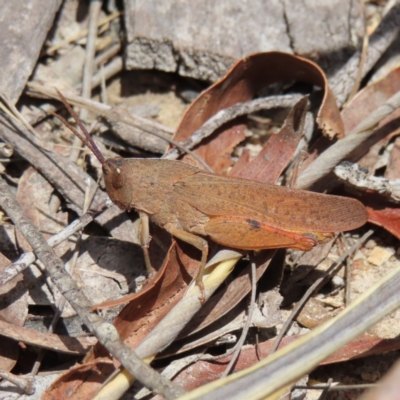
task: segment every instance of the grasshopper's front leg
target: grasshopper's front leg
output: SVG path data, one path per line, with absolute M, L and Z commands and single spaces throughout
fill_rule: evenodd
M 140 220 L 141 220 L 140 239 L 140 243 L 143 251 L 146 268 L 148 272 L 149 277 L 153 276 L 156 271 L 155 270 L 152 266 L 151 263 L 149 255 L 149 245 L 151 238 L 149 230 L 149 219 L 147 214 L 143 212 L 139 212 Z
M 188 232 L 179 229 L 173 228 L 169 228 L 168 232 L 175 237 L 195 247 L 200 250 L 202 254 L 199 271 L 195 279 L 196 283 L 199 288 L 201 292 L 201 297 L 200 299 L 201 303 L 205 303 L 205 292 L 204 285 L 202 280 L 205 270 L 205 266 L 207 261 L 208 253 L 208 242 L 203 238 Z

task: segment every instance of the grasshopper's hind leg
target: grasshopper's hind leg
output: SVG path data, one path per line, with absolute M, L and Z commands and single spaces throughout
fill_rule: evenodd
M 201 303 L 204 303 L 206 299 L 205 296 L 205 291 L 203 281 L 203 277 L 207 260 L 208 254 L 208 244 L 206 240 L 201 237 L 176 228 L 171 228 L 167 231 L 175 237 L 187 243 L 192 245 L 198 249 L 202 252 L 202 254 L 199 271 L 195 279 L 196 283 L 199 288 L 201 292 L 201 297 L 200 299 Z

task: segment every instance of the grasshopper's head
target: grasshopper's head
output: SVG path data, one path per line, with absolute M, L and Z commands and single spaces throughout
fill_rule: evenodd
M 128 162 L 122 158 L 120 159 L 109 159 L 105 160 L 102 166 L 105 182 L 107 192 L 112 201 L 121 209 L 128 210 L 132 207 L 131 203 L 132 199 L 132 172 Z

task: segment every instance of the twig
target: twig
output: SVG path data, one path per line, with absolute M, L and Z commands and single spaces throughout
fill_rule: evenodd
M 181 143 L 185 148 L 192 149 L 203 140 L 208 137 L 220 127 L 226 123 L 240 116 L 263 110 L 282 107 L 283 108 L 291 108 L 303 97 L 300 95 L 293 95 L 287 95 L 275 96 L 253 100 L 236 104 L 220 111 L 208 120 L 195 132 L 185 141 Z M 167 159 L 174 159 L 178 158 L 180 154 L 178 149 L 170 149 L 163 157 Z
M 293 321 L 303 308 L 306 303 L 311 296 L 322 286 L 336 268 L 341 265 L 346 258 L 357 250 L 374 232 L 373 230 L 369 230 L 350 248 L 336 261 L 325 271 L 323 275 L 316 280 L 309 288 L 303 296 L 301 300 L 297 303 L 288 319 L 285 322 L 270 351 L 269 355 L 273 354 L 278 348 L 281 341 L 286 333 L 290 327 Z
M 113 109 L 112 107 L 90 99 L 85 99 L 80 96 L 68 92 L 64 92 L 63 95 L 70 104 L 77 106 L 84 107 L 89 110 L 100 114 L 115 120 L 119 121 L 113 113 Z M 136 115 L 130 115 L 130 119 L 136 123 L 133 127 L 139 128 L 149 133 L 156 135 L 155 131 L 164 139 L 175 132 L 174 129 L 170 128 L 158 123 Z M 58 101 L 59 97 L 54 88 L 51 88 L 34 82 L 30 82 L 26 85 L 32 92 L 36 92 Z
M 333 170 L 335 166 L 345 159 L 350 153 L 373 134 L 378 123 L 400 106 L 400 91 L 390 98 L 381 106 L 355 127 L 351 133 L 335 143 L 325 151 L 302 172 L 298 179 L 296 187 L 300 189 L 306 189 Z
M 56 286 L 69 302 L 91 333 L 95 334 L 99 341 L 113 356 L 117 358 L 126 369 L 142 383 L 168 399 L 173 399 L 183 394 L 183 390 L 162 377 L 140 359 L 136 355 L 131 349 L 122 343 L 114 326 L 106 322 L 98 315 L 90 313 L 91 303 L 66 271 L 61 260 L 47 243 L 41 234 L 25 214 L 14 198 L 5 182 L 0 177 L 0 204 L 21 232 L 32 247 L 38 258 L 46 267 L 46 271 Z
M 232 356 L 228 365 L 221 376 L 222 377 L 226 377 L 230 372 L 232 368 L 236 362 L 238 358 L 247 335 L 252 321 L 255 304 L 256 296 L 257 283 L 256 272 L 256 266 L 254 260 L 251 263 L 251 283 L 252 281 L 251 296 L 248 311 L 248 313 L 245 324 L 242 330 L 242 333 L 236 345 L 235 344 L 234 352 Z
M 35 112 L 31 114 L 28 118 L 31 125 L 36 125 L 45 118 L 52 112 L 56 112 L 57 108 L 55 105 L 47 103 L 48 104 L 42 104 L 40 108 L 36 108 Z M 121 57 L 117 57 L 109 63 L 104 66 L 104 78 L 106 81 L 122 70 L 123 66 L 123 62 Z M 91 82 L 91 86 L 92 90 L 99 86 L 102 78 L 99 72 L 92 76 Z M 28 95 L 33 90 L 29 88 L 30 84 L 35 85 L 35 82 L 31 82 L 27 84 L 27 90 L 25 91 Z M 82 86 L 80 83 L 73 87 L 79 92 Z M 99 56 L 99 60 L 105 59 L 106 57 L 102 58 L 103 54 Z M 110 56 L 112 54 L 110 51 L 110 54 L 106 54 L 106 56 Z M 118 48 L 120 48 L 120 44 L 117 44 Z M 95 59 L 95 63 L 98 61 Z
M 348 184 L 359 189 L 377 193 L 388 198 L 393 202 L 400 203 L 400 179 L 393 180 L 389 180 L 383 177 L 370 176 L 367 170 L 361 167 L 356 163 L 342 162 L 341 164 L 335 167 L 334 172 L 336 176 Z
M 106 88 L 106 80 L 104 72 L 104 68 L 102 64 L 99 68 L 99 72 L 101 76 L 101 82 L 100 89 L 101 87 L 101 92 L 100 97 L 101 95 L 101 100 L 104 104 L 108 104 L 108 98 Z
M 29 376 L 25 377 L 21 376 L 17 376 L 11 373 L 1 370 L 0 371 L 0 377 L 12 383 L 22 390 L 25 394 L 30 395 L 34 394 L 35 393 L 35 389 L 33 383 L 33 379 Z
M 351 301 L 351 280 L 352 264 L 349 258 L 346 262 L 346 266 L 345 273 L 346 277 L 345 296 L 345 303 L 346 307 L 350 305 Z

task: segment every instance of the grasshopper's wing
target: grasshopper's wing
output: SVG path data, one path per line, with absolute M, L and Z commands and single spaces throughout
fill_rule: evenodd
M 176 182 L 173 191 L 176 196 L 210 217 L 225 216 L 240 216 L 264 223 L 270 226 L 290 231 L 309 232 L 336 232 L 354 229 L 364 224 L 367 219 L 367 214 L 364 206 L 355 199 L 334 196 L 299 190 L 244 179 L 221 176 L 204 172 L 200 172 Z
M 206 223 L 204 228 L 206 233 L 217 243 L 230 247 L 245 250 L 251 250 L 275 248 L 292 248 L 306 251 L 310 250 L 319 242 L 324 241 L 332 237 L 332 234 L 312 234 L 301 232 L 288 232 L 250 218 L 229 216 L 229 217 L 220 216 L 218 217 L 213 217 Z

